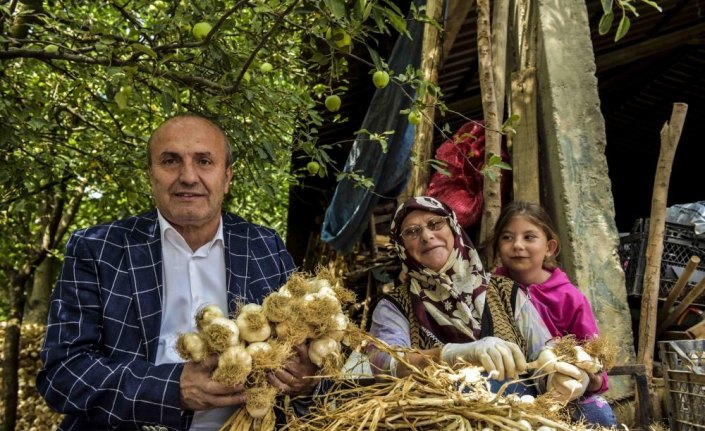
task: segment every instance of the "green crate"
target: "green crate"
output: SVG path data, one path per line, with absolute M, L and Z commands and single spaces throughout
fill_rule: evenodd
M 705 431 L 705 340 L 678 340 L 676 341 L 662 341 L 658 343 L 663 370 L 665 388 L 667 395 L 666 400 L 669 422 L 672 431 Z

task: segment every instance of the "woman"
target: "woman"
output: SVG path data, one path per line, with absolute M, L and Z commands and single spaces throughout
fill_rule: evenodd
M 496 380 L 513 379 L 526 370 L 526 351 L 538 352 L 549 337 L 545 329 L 533 324 L 541 320 L 527 301 L 518 299 L 511 305 L 511 280 L 502 277 L 490 278 L 470 240 L 458 224 L 454 213 L 443 203 L 431 197 L 417 197 L 408 200 L 397 209 L 391 225 L 391 239 L 402 262 L 401 281 L 392 292 L 381 299 L 374 309 L 370 331 L 372 335 L 394 347 L 413 348 L 414 353 L 407 353 L 404 360 L 417 367 L 423 367 L 431 360 L 445 362 L 452 365 L 461 360 L 483 366 Z M 371 347 L 367 349 L 375 375 L 387 374 L 401 377 L 410 373 L 408 368 L 389 354 Z M 515 316 L 529 316 L 529 329 L 521 333 L 518 328 Z

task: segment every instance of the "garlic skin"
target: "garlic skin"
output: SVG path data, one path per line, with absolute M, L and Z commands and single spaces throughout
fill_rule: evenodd
M 247 304 L 241 308 L 235 322 L 239 329 L 241 339 L 249 343 L 264 341 L 270 337 L 272 330 L 268 320 L 264 314 L 262 306 L 258 304 Z
M 308 350 L 309 360 L 319 367 L 323 366 L 324 358 L 332 354 L 337 354 L 339 351 L 339 345 L 333 338 L 323 337 L 311 341 Z
M 333 339 L 338 342 L 342 341 L 346 331 L 348 323 L 348 318 L 343 312 L 338 313 L 331 317 L 331 329 L 325 336 Z
M 268 354 L 272 352 L 272 346 L 268 342 L 262 341 L 251 343 L 246 346 L 247 352 L 252 356 L 260 354 Z
M 252 359 L 246 349 L 241 345 L 236 345 L 228 348 L 218 357 L 218 365 L 212 375 L 213 380 L 229 385 L 239 384 L 244 383 L 247 376 L 252 370 Z
M 239 338 L 240 330 L 234 321 L 224 317 L 217 317 L 212 319 L 211 323 L 203 329 L 203 335 L 207 343 L 209 350 L 219 353 L 225 351 L 228 347 L 236 345 L 239 343 Z
M 225 317 L 225 315 L 219 306 L 213 304 L 209 304 L 200 308 L 197 312 L 195 318 L 196 325 L 198 330 L 201 331 L 212 322 L 212 320 L 218 317 Z
M 190 332 L 181 334 L 177 340 L 176 349 L 182 359 L 187 361 L 190 360 L 197 363 L 202 361 L 205 357 L 206 349 L 205 343 L 198 333 Z
M 517 424 L 520 430 L 525 431 L 532 431 L 533 429 L 531 423 L 524 419 L 521 419 L 517 421 Z

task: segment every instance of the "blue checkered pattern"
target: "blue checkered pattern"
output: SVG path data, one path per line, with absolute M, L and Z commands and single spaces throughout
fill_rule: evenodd
M 193 413 L 180 409 L 179 379 L 184 366 L 180 364 L 154 365 L 159 336 L 163 287 L 161 245 L 157 214 L 155 210 L 145 214 L 75 232 L 68 241 L 62 271 L 52 295 L 45 343 L 41 355 L 44 366 L 37 378 L 37 388 L 52 408 L 66 414 L 60 430 L 139 429 L 159 424 L 169 430 L 188 429 Z M 223 213 L 223 223 L 229 303 L 231 313 L 238 301 L 260 302 L 266 294 L 282 285 L 294 269 L 294 264 L 281 239 L 273 230 L 252 224 L 233 214 Z

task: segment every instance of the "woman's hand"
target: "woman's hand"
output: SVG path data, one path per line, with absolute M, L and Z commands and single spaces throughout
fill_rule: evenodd
M 519 346 L 514 343 L 508 342 L 496 337 L 486 337 L 479 340 L 471 342 L 459 344 L 451 343 L 444 345 L 441 350 L 441 359 L 448 364 L 452 366 L 461 359 L 476 365 L 480 365 L 494 378 L 501 381 L 507 378 L 511 379 L 515 379 L 526 370 L 526 359 Z

